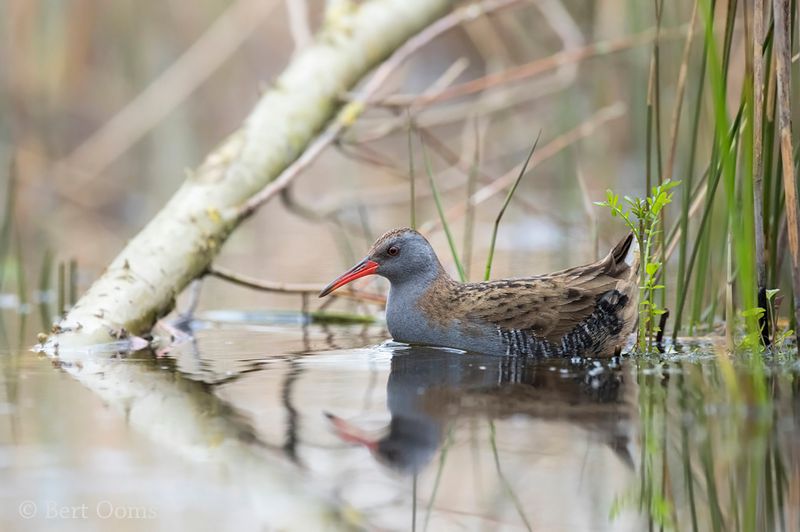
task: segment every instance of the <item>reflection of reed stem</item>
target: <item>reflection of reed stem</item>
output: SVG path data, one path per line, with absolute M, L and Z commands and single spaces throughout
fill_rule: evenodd
M 712 528 L 714 532 L 719 532 L 723 525 L 721 512 L 718 501 L 714 471 L 713 451 L 711 448 L 711 438 L 706 436 L 701 453 L 701 457 L 705 478 L 706 490 L 709 504 L 712 522 Z M 707 421 L 704 415 L 703 421 Z
M 407 133 L 408 139 L 409 176 L 410 190 L 410 226 L 412 229 L 416 229 L 416 203 L 415 176 L 412 133 L 414 127 L 410 112 L 411 111 L 407 111 L 408 121 Z
M 510 497 L 515 507 L 527 530 L 531 532 L 532 528 L 526 517 L 521 503 L 514 491 L 511 485 L 503 473 L 499 459 L 499 455 L 496 443 L 496 433 L 494 421 L 490 419 L 489 423 L 490 429 L 490 440 L 496 468 L 498 475 L 502 483 Z
M 412 486 L 412 532 L 416 532 L 417 502 L 417 493 L 418 477 L 418 473 L 415 472 L 413 475 Z
M 691 454 L 689 447 L 688 434 L 688 429 L 686 423 L 681 422 L 681 448 L 685 488 L 687 490 L 690 508 L 690 512 L 693 532 L 698 532 L 697 514 L 694 489 L 694 478 L 692 473 Z M 688 398 L 688 394 L 685 385 L 685 377 L 683 372 L 678 374 L 678 387 L 680 391 L 679 402 L 680 409 L 683 413 L 689 411 Z
M 433 506 L 440 483 L 447 455 L 449 448 L 452 443 L 452 423 L 448 429 L 447 435 L 441 449 L 439 462 L 432 492 L 426 510 L 426 515 L 423 528 L 425 532 L 427 529 Z

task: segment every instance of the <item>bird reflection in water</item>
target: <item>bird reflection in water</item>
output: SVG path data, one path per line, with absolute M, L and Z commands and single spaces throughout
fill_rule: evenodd
M 630 414 L 628 405 L 622 400 L 624 379 L 617 359 L 595 361 L 583 359 L 574 362 L 567 359 L 534 359 L 510 356 L 503 357 L 459 353 L 433 348 L 411 347 L 394 353 L 391 362 L 391 371 L 387 385 L 388 406 L 391 416 L 390 424 L 377 435 L 363 430 L 342 418 L 328 414 L 337 435 L 344 441 L 365 446 L 378 461 L 400 472 L 414 474 L 422 470 L 434 457 L 450 424 L 460 418 L 479 418 L 496 419 L 519 415 L 576 424 L 589 432 L 592 436 L 610 447 L 623 463 L 633 468 L 627 431 Z

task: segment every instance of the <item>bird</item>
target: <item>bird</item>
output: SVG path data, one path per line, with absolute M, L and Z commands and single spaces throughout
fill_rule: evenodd
M 593 263 L 542 275 L 477 282 L 457 282 L 448 275 L 427 239 L 414 229 L 401 228 L 389 231 L 378 239 L 364 259 L 325 287 L 318 296 L 323 297 L 354 280 L 370 275 L 383 276 L 390 284 L 385 316 L 388 330 L 395 341 L 415 345 L 437 346 L 487 354 L 523 356 L 539 358 L 580 356 L 603 358 L 619 353 L 636 324 L 638 313 L 638 247 L 634 245 L 634 235 L 630 232 L 603 258 Z

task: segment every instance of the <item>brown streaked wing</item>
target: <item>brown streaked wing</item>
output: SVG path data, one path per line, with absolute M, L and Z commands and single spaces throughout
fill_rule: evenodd
M 595 268 L 586 268 L 581 273 L 575 269 L 552 276 L 463 285 L 460 301 L 469 318 L 486 322 L 505 329 L 531 330 L 537 335 L 555 343 L 593 312 L 599 296 L 615 287 L 618 280 Z

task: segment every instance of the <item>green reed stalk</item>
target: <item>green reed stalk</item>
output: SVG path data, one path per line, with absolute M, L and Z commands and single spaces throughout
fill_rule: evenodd
M 473 250 L 474 232 L 474 223 L 475 205 L 470 201 L 475 191 L 480 165 L 480 131 L 477 119 L 475 119 L 474 124 L 475 128 L 474 135 L 474 145 L 473 160 L 467 175 L 466 200 L 466 207 L 464 221 L 464 225 L 463 254 L 462 261 L 464 265 L 467 278 L 470 277 Z
M 439 216 L 448 241 L 452 257 L 456 266 L 459 276 L 461 282 L 467 282 L 466 274 L 455 245 L 454 239 L 445 215 L 440 195 L 436 185 L 429 158 L 424 140 L 420 137 L 424 162 L 430 185 Z
M 487 262 L 485 270 L 484 279 L 488 281 L 490 279 L 492 263 L 493 261 L 497 234 L 499 229 L 499 225 L 504 214 L 522 178 L 525 174 L 530 161 L 538 143 L 542 131 L 540 131 L 518 175 L 510 189 L 496 218 L 494 224 L 488 253 Z
M 686 174 L 686 182 L 683 192 L 682 210 L 680 220 L 681 236 L 679 245 L 678 272 L 677 276 L 678 290 L 677 300 L 684 298 L 689 286 L 689 281 L 686 270 L 689 235 L 689 209 L 695 194 L 692 188 L 698 141 L 700 120 L 705 84 L 705 75 L 707 59 L 707 54 L 703 53 L 699 70 L 699 79 L 694 104 L 694 109 Z M 673 334 L 674 341 L 680 332 L 682 324 L 683 304 L 677 306 L 678 308 L 674 319 Z M 708 169 L 704 174 L 708 175 Z
M 11 237 L 13 225 L 13 214 L 15 210 L 16 190 L 16 163 L 13 157 L 9 164 L 8 177 L 6 191 L 5 211 L 3 215 L 2 225 L 0 227 L 0 291 L 2 291 L 4 284 L 6 269 L 6 263 L 11 243 Z
M 69 271 L 68 269 L 69 283 L 68 298 L 67 300 L 70 307 L 74 306 L 77 302 L 78 296 L 78 264 L 76 259 L 73 258 L 69 260 Z
M 727 139 L 723 132 L 728 130 L 729 125 L 726 108 L 727 90 L 727 66 L 731 48 L 731 38 L 735 21 L 735 1 L 728 5 L 722 63 L 720 60 L 713 34 L 713 11 L 709 0 L 703 0 L 705 5 L 704 14 L 706 33 L 706 38 L 709 44 L 709 70 L 711 83 L 714 120 L 716 127 L 715 140 L 722 158 L 722 180 L 724 187 L 730 236 L 732 257 L 736 258 L 738 286 L 742 309 L 754 308 L 756 298 L 753 283 L 752 241 L 746 238 L 752 227 L 752 217 L 742 216 L 737 198 L 736 175 L 736 151 L 728 149 Z M 734 326 L 735 316 L 726 315 L 729 329 Z M 747 107 L 748 97 L 746 89 L 743 95 L 743 104 Z M 754 321 L 748 318 L 748 329 L 752 331 L 754 327 Z M 745 128 L 751 121 L 747 119 Z M 748 145 L 746 137 L 744 141 Z
M 743 124 L 739 147 L 740 164 L 739 195 L 736 199 L 736 204 L 732 207 L 731 219 L 737 219 L 737 237 L 740 241 L 736 247 L 738 272 L 737 279 L 741 289 L 752 295 L 750 301 L 744 300 L 745 319 L 748 323 L 748 330 L 754 333 L 750 336 L 751 344 L 769 344 L 764 321 L 766 314 L 766 288 L 764 292 L 764 306 L 758 306 L 758 282 L 755 228 L 756 224 L 755 218 L 756 188 L 754 172 L 754 138 L 753 117 L 754 113 L 753 74 L 752 69 L 747 69 L 742 93 L 748 116 Z
M 66 309 L 66 269 L 64 261 L 59 261 L 58 265 L 57 288 L 57 316 L 63 316 Z
M 711 167 L 713 171 L 709 181 L 704 210 L 696 238 L 700 241 L 695 244 L 686 269 L 686 273 L 683 281 L 686 286 L 691 278 L 694 265 L 699 253 L 709 218 L 712 212 L 717 188 L 719 183 L 726 172 L 735 171 L 735 164 L 736 144 L 738 137 L 745 103 L 740 104 L 739 110 L 730 127 L 726 124 L 724 95 L 720 96 L 721 84 L 721 74 L 713 34 L 712 24 L 708 18 L 708 9 L 713 8 L 713 0 L 709 7 L 709 0 L 701 0 L 703 4 L 703 12 L 706 32 L 705 39 L 707 52 L 706 56 L 711 63 L 708 69 L 712 83 L 712 89 L 716 89 L 717 95 L 714 101 L 716 122 L 715 129 L 715 141 L 711 159 Z M 676 322 L 681 318 L 687 295 L 688 290 L 682 290 L 678 293 Z M 709 284 L 707 278 L 698 276 L 695 288 L 695 298 L 700 297 L 696 288 Z M 705 252 L 700 258 L 702 263 L 711 260 L 707 253 L 711 249 L 706 247 Z M 723 137 L 720 132 L 727 132 Z M 711 290 L 712 298 L 715 291 Z M 723 101 L 717 101 L 721 96 Z M 707 272 L 706 267 L 701 268 Z M 721 103 L 723 108 L 718 108 Z M 700 307 L 695 306 L 695 311 Z
M 53 254 L 49 247 L 45 249 L 39 272 L 39 276 L 38 289 L 40 294 L 39 311 L 42 326 L 47 328 L 52 321 L 52 315 L 50 307 L 44 298 L 51 293 L 52 287 Z
M 675 230 L 680 230 L 680 237 L 678 247 L 678 269 L 676 281 L 678 289 L 677 302 L 686 297 L 685 293 L 689 290 L 689 279 L 687 273 L 687 260 L 688 252 L 690 207 L 693 201 L 703 187 L 708 175 L 708 170 L 701 176 L 700 183 L 696 186 L 694 191 L 690 191 L 693 184 L 694 167 L 696 150 L 697 123 L 698 119 L 696 115 L 693 127 L 693 136 L 687 168 L 686 176 L 687 182 L 683 192 L 680 218 L 675 226 Z M 683 306 L 679 304 L 674 321 L 673 330 L 673 340 L 677 339 L 682 327 Z M 672 238 L 672 231 L 669 238 L 670 242 Z
M 28 292 L 22 245 L 23 241 L 18 228 L 15 231 L 15 254 L 17 290 L 17 295 L 19 303 L 18 312 L 18 350 L 21 352 L 24 348 L 28 340 L 26 333 L 26 328 L 28 321 L 28 312 L 22 312 L 22 307 L 27 306 L 28 300 Z
M 416 194 L 415 187 L 416 183 L 414 162 L 413 139 L 413 123 L 409 110 L 407 113 L 407 136 L 409 168 L 410 198 L 410 226 L 412 229 L 416 229 Z
M 715 265 L 712 260 L 708 261 L 711 268 L 710 272 L 718 272 L 717 277 L 710 273 L 709 278 L 712 288 L 716 288 L 716 292 L 712 292 L 712 296 L 707 303 L 706 308 L 702 317 L 705 320 L 706 330 L 712 330 L 717 314 L 717 309 L 720 304 L 724 304 L 724 295 L 727 288 L 727 280 L 728 280 L 726 268 L 727 262 L 728 239 L 729 217 L 726 211 L 717 213 L 719 218 L 711 227 L 712 231 L 709 240 L 709 244 L 710 256 L 719 257 Z M 719 229 L 715 237 L 713 229 Z
M 664 181 L 662 154 L 661 102 L 661 83 L 660 68 L 661 59 L 659 33 L 662 25 L 663 5 L 663 0 L 654 0 L 656 19 L 656 37 L 654 41 L 653 63 L 654 73 L 654 116 L 655 142 L 658 184 L 662 185 Z M 657 236 L 657 249 L 660 249 L 660 266 L 657 279 L 665 279 L 667 271 L 666 249 L 664 231 L 666 224 L 666 213 L 663 209 L 660 214 L 660 225 L 662 229 Z M 659 291 L 659 304 L 661 308 L 665 308 L 666 294 L 666 287 Z
M 15 260 L 17 267 L 16 266 L 17 295 L 20 305 L 24 305 L 28 303 L 27 292 L 27 282 L 25 273 L 23 252 L 22 245 L 22 238 L 18 229 L 15 232 Z

